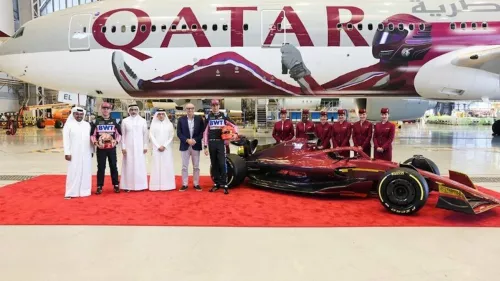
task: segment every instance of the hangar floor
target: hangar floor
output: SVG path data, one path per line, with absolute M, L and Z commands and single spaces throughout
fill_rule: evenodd
M 499 228 L 318 228 L 230 228 L 160 227 L 15 226 L 0 226 L 0 280 L 155 280 L 169 278 L 173 280 L 371 280 L 483 280 L 500 274 L 497 264 L 500 253 L 500 247 L 497 242 L 500 232 Z M 490 127 L 468 127 L 429 125 L 405 125 L 398 133 L 394 145 L 394 161 L 402 161 L 415 154 L 421 154 L 435 161 L 444 174 L 449 168 L 468 173 L 477 184 L 500 192 L 500 138 L 491 138 Z M 0 135 L 0 186 L 43 174 L 65 174 L 66 165 L 63 159 L 61 131 L 51 128 L 43 130 L 28 128 L 19 131 L 17 136 Z M 202 156 L 201 165 L 202 174 L 208 174 L 209 158 Z M 273 142 L 272 137 L 258 136 L 260 142 Z M 176 164 L 176 174 L 180 174 L 179 160 Z M 178 210 L 180 215 L 190 210 Z

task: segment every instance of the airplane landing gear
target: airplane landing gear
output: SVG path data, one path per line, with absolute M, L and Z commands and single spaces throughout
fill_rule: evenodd
M 497 120 L 493 123 L 492 128 L 493 136 L 500 136 L 500 120 Z

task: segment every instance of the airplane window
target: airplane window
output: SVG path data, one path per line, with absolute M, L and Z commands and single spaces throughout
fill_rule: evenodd
M 83 33 L 86 33 L 87 32 L 86 29 L 87 31 L 86 27 L 83 27 Z
M 487 22 L 483 22 L 482 24 L 482 28 L 485 29 L 488 27 L 488 23 Z
M 112 33 L 115 33 L 116 31 L 116 26 L 112 26 Z
M 207 29 L 207 25 L 205 24 L 204 25 L 203 23 L 202 28 L 205 32 Z
M 246 32 L 248 29 L 248 24 L 244 24 L 243 27 L 243 28 Z
M 342 24 L 340 23 L 337 24 L 337 29 L 342 29 Z
M 172 30 L 176 30 L 177 26 L 176 28 L 176 25 L 172 25 L 171 28 Z M 166 30 L 166 27 L 165 28 Z
M 350 30 L 354 29 L 353 28 L 353 27 L 352 23 L 348 23 L 347 25 L 347 29 Z
M 101 29 L 102 34 L 103 33 L 106 33 L 106 26 L 103 26 Z
M 281 23 L 278 23 L 277 26 L 277 30 L 279 30 L 280 32 L 281 28 Z
M 182 30 L 186 30 L 187 29 L 187 25 L 185 24 L 182 25 Z
M 358 31 L 359 30 L 363 30 L 363 26 L 360 22 L 357 26 Z
M 424 31 L 425 29 L 425 24 L 424 23 L 420 23 L 419 25 L 419 29 L 420 31 Z
M 156 25 L 152 25 L 151 29 L 153 33 L 154 32 L 156 31 Z
M 467 25 L 466 23 L 461 23 L 461 29 L 466 29 Z
M 136 32 L 136 27 L 137 26 L 133 25 L 131 27 L 131 32 L 134 33 Z
M 162 32 L 165 32 L 167 28 L 167 26 L 166 25 L 162 25 L 161 28 Z M 174 27 L 173 25 L 172 28 Z
M 194 23 L 191 27 L 192 30 L 196 30 L 197 29 L 197 25 L 195 24 Z
M 393 23 L 389 23 L 388 27 L 389 29 L 389 31 L 393 31 L 394 29 L 394 24 Z
M 383 31 L 384 29 L 384 24 L 383 23 L 379 23 L 378 25 L 378 29 L 379 31 Z
M 369 23 L 368 25 L 368 29 L 371 30 L 373 30 L 373 24 Z
M 223 30 L 226 31 L 227 31 L 228 27 L 228 25 L 226 24 L 223 25 Z
M 471 24 L 473 30 L 475 30 L 477 27 L 477 22 L 476 24 L 475 22 Z
M 212 26 L 212 30 L 215 31 L 217 31 L 217 27 L 218 29 L 217 24 L 213 24 Z
M 455 30 L 456 28 L 456 24 L 455 23 L 451 23 L 450 26 L 451 30 Z
M 126 32 L 126 26 L 124 25 L 121 26 L 121 31 L 122 33 Z
M 146 25 L 143 24 L 143 26 L 142 24 L 140 30 L 141 28 L 141 32 L 146 32 Z
M 410 31 L 414 30 L 414 24 L 412 23 L 410 24 L 409 25 L 409 29 Z
M 401 31 L 405 30 L 404 29 L 404 24 L 403 23 L 399 23 L 398 25 L 398 29 Z

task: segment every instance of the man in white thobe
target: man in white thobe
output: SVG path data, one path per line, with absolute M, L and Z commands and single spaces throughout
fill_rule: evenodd
M 167 116 L 165 110 L 159 109 L 155 114 L 150 127 L 150 137 L 152 144 L 152 165 L 149 188 L 152 191 L 160 191 L 173 190 L 176 188 L 172 146 L 174 135 L 174 129 L 173 125 Z
M 121 175 L 120 188 L 127 191 L 139 191 L 148 189 L 146 162 L 146 155 L 148 148 L 148 130 L 146 120 L 139 115 L 139 109 L 137 105 L 130 105 L 128 109 L 129 116 L 122 121 L 122 144 L 121 142 L 123 156 L 122 165 L 122 171 Z
M 69 116 L 64 126 L 63 133 L 63 141 L 65 158 L 68 163 L 68 167 L 66 180 L 65 197 L 66 199 L 70 199 L 74 197 L 85 197 L 90 196 L 91 192 L 92 176 L 91 160 L 94 150 L 90 138 L 91 125 L 83 119 L 85 115 L 85 110 L 79 107 L 73 107 Z

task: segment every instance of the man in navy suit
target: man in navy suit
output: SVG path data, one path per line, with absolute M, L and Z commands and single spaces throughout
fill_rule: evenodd
M 202 149 L 202 140 L 205 127 L 202 117 L 194 115 L 195 111 L 194 104 L 188 103 L 184 106 L 188 115 L 179 117 L 177 127 L 177 135 L 180 141 L 180 148 L 182 160 L 182 176 L 183 184 L 180 191 L 185 191 L 188 187 L 188 173 L 189 159 L 192 158 L 193 168 L 193 182 L 195 190 L 200 191 L 203 189 L 199 186 L 200 168 L 199 170 L 200 153 Z

